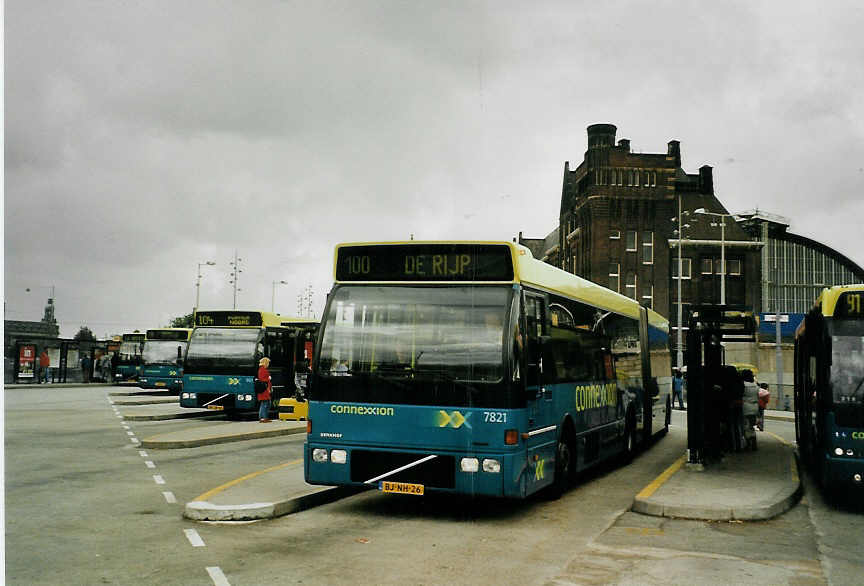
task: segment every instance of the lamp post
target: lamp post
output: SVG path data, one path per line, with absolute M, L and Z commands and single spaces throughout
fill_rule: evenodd
M 193 316 L 196 311 L 199 305 L 200 297 L 200 284 L 202 276 L 201 271 L 201 266 L 215 266 L 216 263 L 213 261 L 205 261 L 197 263 L 198 267 L 196 285 L 196 300 L 195 305 L 193 311 Z
M 677 349 L 676 358 L 676 366 L 680 369 L 683 365 L 683 345 L 682 341 L 683 323 L 682 294 L 683 267 L 682 254 L 682 248 L 683 230 L 685 227 L 689 228 L 690 224 L 682 224 L 682 216 L 690 213 L 686 211 L 682 211 L 681 197 L 679 193 L 678 198 L 678 214 L 677 218 L 672 218 L 673 223 L 677 221 L 678 227 L 676 231 L 678 236 L 677 240 L 678 256 L 677 289 L 677 326 L 676 345 Z
M 725 306 L 725 277 L 726 273 L 725 256 L 725 217 L 736 217 L 735 214 L 724 214 L 706 211 L 705 208 L 699 208 L 693 213 L 714 216 L 720 218 L 719 222 L 721 229 L 721 295 L 720 304 Z M 716 226 L 716 223 L 711 224 Z
M 290 284 L 286 281 L 284 280 L 281 280 L 277 281 L 273 281 L 272 284 L 271 310 L 271 312 L 275 311 L 275 293 L 276 285 L 279 284 Z

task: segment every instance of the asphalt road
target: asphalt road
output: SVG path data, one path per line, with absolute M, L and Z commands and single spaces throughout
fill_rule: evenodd
M 675 412 L 670 433 L 626 467 L 606 467 L 587 476 L 557 501 L 537 497 L 526 502 L 400 497 L 369 491 L 331 504 L 273 520 L 241 524 L 195 523 L 181 518 L 184 503 L 225 482 L 302 455 L 302 435 L 176 450 L 140 450 L 134 440 L 190 426 L 207 425 L 207 420 L 123 423 L 109 406 L 106 387 L 47 390 L 5 390 L 6 494 L 6 579 L 9 584 L 256 584 L 275 583 L 336 584 L 730 584 L 852 584 L 862 573 L 864 515 L 825 506 L 806 478 L 807 495 L 800 505 L 775 520 L 758 523 L 715 523 L 653 518 L 627 512 L 635 494 L 683 453 L 686 441 L 683 413 Z M 768 430 L 789 440 L 795 429 L 790 424 L 769 421 Z

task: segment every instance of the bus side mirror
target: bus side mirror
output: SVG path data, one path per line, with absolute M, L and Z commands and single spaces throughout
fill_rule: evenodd
M 181 367 L 183 363 L 182 350 L 182 346 L 178 345 L 177 350 L 177 358 L 176 363 L 178 367 Z

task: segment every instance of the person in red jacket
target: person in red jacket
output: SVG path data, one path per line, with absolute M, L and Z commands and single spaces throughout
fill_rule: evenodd
M 50 364 L 50 359 L 47 351 L 43 349 L 39 357 L 39 371 L 38 382 L 40 383 L 44 380 L 45 383 L 48 383 Z
M 270 359 L 266 357 L 260 358 L 258 371 L 256 379 L 267 383 L 266 390 L 257 393 L 257 398 L 259 402 L 259 422 L 268 422 L 272 421 L 268 418 L 271 396 L 272 385 L 271 378 L 268 368 L 270 363 Z

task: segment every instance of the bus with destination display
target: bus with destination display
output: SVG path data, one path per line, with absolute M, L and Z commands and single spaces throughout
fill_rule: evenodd
M 826 495 L 830 497 L 862 496 L 864 484 L 864 284 L 825 288 L 796 331 L 794 372 L 796 437 L 802 461 L 821 485 Z
M 123 333 L 118 354 L 118 360 L 114 375 L 115 383 L 137 380 L 140 374 L 140 370 L 142 363 L 142 359 L 143 347 L 146 337 L 145 333 L 135 332 L 133 333 Z
M 260 358 L 269 357 L 273 392 L 271 396 L 274 410 L 278 408 L 279 398 L 295 396 L 295 374 L 299 371 L 305 372 L 306 366 L 313 356 L 314 338 L 319 322 L 311 319 L 290 317 L 270 312 L 234 310 L 199 311 L 194 314 L 194 324 L 184 362 L 183 383 L 180 398 L 180 407 L 199 408 L 230 412 L 255 411 L 258 407 L 254 384 Z
M 141 370 L 138 381 L 141 388 L 162 389 L 178 391 L 182 385 L 183 361 L 191 332 L 192 328 L 163 328 L 147 330 L 143 349 Z
M 668 429 L 671 410 L 671 361 L 668 344 L 668 323 L 662 316 L 626 297 L 533 258 L 529 249 L 509 242 L 412 242 L 339 244 L 335 253 L 335 279 L 322 320 L 310 382 L 304 469 L 306 482 L 319 485 L 370 486 L 385 492 L 419 495 L 431 492 L 522 498 L 546 488 L 559 495 L 579 471 L 616 456 L 629 456 L 653 436 Z

